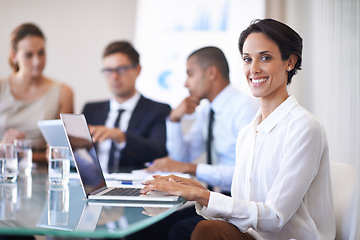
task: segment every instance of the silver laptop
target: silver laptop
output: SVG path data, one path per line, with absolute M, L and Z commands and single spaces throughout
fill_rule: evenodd
M 91 200 L 130 200 L 139 201 L 178 202 L 181 198 L 177 196 L 169 195 L 168 193 L 155 191 L 145 194 L 140 193 L 141 188 L 135 188 L 130 186 L 118 187 L 107 187 L 105 179 L 95 149 L 89 129 L 85 118 L 83 114 L 60 114 L 63 125 L 70 148 L 70 151 L 75 161 L 76 168 L 79 174 L 82 187 L 87 198 Z

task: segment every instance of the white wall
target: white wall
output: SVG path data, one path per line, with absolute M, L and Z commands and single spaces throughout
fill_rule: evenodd
M 327 131 L 329 142 L 331 160 L 351 163 L 360 173 L 360 64 L 360 0 L 347 1 L 333 0 L 309 0 L 301 2 L 294 0 L 288 0 L 287 5 L 287 20 L 302 32 L 304 39 L 304 62 L 302 74 L 298 80 L 297 90 L 304 105 L 322 121 Z
M 35 0 L 0 0 L 0 78 L 8 76 L 11 72 L 8 62 L 9 42 L 10 33 L 19 24 L 30 21 L 38 25 L 43 31 L 46 37 L 47 65 L 45 69 L 45 75 L 56 80 L 64 82 L 73 88 L 75 95 L 75 112 L 80 112 L 85 102 L 91 100 L 104 99 L 110 96 L 106 83 L 100 73 L 103 48 L 110 42 L 121 38 L 133 42 L 134 38 L 136 5 L 138 1 L 132 0 L 71 0 L 57 1 Z

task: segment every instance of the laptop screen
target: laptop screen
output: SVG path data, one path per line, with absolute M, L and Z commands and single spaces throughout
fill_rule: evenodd
M 89 129 L 85 118 L 83 114 L 60 114 L 63 124 L 66 135 L 71 149 L 70 150 L 73 156 L 78 173 L 79 173 L 81 182 L 86 195 L 87 196 L 92 192 L 103 187 L 106 187 L 106 183 L 103 174 L 95 149 Z

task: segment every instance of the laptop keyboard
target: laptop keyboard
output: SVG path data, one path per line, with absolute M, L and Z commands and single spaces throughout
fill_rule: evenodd
M 142 189 L 136 188 L 115 188 L 111 190 L 103 194 L 103 195 L 112 196 L 137 196 L 141 195 L 140 190 Z

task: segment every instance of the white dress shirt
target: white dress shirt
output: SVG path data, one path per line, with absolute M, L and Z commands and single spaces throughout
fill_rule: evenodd
M 235 162 L 235 148 L 237 135 L 240 129 L 247 125 L 254 117 L 259 107 L 258 101 L 254 98 L 241 93 L 232 86 L 229 85 L 221 91 L 211 103 L 207 101 L 196 109 L 196 119 L 188 133 L 184 136 L 182 130 L 181 123 L 171 122 L 168 118 L 167 123 L 167 147 L 170 157 L 176 160 L 184 162 L 191 162 L 197 159 L 206 149 L 210 107 L 214 110 L 214 114 L 212 152 L 212 165 L 201 163 L 197 164 L 196 176 L 198 180 L 203 181 L 210 185 L 219 187 L 224 191 L 230 191 L 231 183 Z
M 118 110 L 122 109 L 124 111 L 121 115 L 121 117 L 119 125 L 119 129 L 124 132 L 126 132 L 129 124 L 130 119 L 135 108 L 141 96 L 137 91 L 136 94 L 126 101 L 120 104 L 114 99 L 110 99 L 110 110 L 107 117 L 105 124 L 106 128 L 114 128 L 115 121 L 118 115 Z M 104 172 L 108 173 L 108 166 L 109 156 L 112 140 L 108 139 L 98 144 L 98 150 L 99 160 L 102 168 Z M 119 149 L 123 149 L 126 145 L 126 142 L 123 142 L 116 145 Z M 119 157 L 116 158 L 119 159 Z
M 211 192 L 208 207 L 201 208 L 197 203 L 198 213 L 208 218 L 221 218 L 233 224 L 243 232 L 247 231 L 257 239 L 294 239 L 327 240 L 335 238 L 335 222 L 331 183 L 328 145 L 325 130 L 312 114 L 298 104 L 295 97 L 291 96 L 259 124 L 262 112 L 259 111 L 253 122 L 239 133 L 236 148 L 236 164 L 231 192 L 233 197 Z

